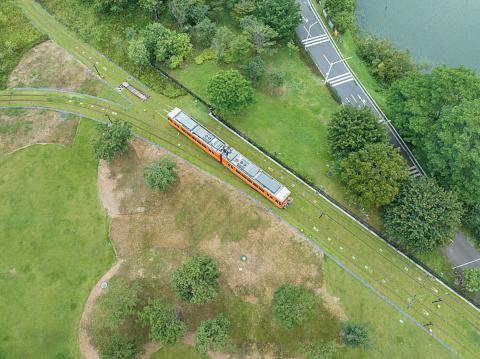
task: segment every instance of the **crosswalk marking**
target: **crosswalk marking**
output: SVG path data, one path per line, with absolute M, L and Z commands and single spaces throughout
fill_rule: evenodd
M 353 77 L 350 72 L 345 74 L 341 75 L 334 78 L 327 81 L 334 87 L 340 85 L 347 82 L 353 81 L 354 78 Z M 356 99 L 355 101 L 357 102 Z
M 319 44 L 325 42 L 330 41 L 327 35 L 326 34 L 322 34 L 324 35 L 321 35 L 309 38 L 302 40 L 302 41 L 306 48 L 307 47 Z

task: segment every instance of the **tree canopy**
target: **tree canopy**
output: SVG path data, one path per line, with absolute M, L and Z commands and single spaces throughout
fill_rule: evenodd
M 274 68 L 267 73 L 267 78 L 269 82 L 271 89 L 271 95 L 273 95 L 273 90 L 280 87 L 284 85 L 285 79 L 285 73 L 281 70 L 277 68 Z
M 328 133 L 327 137 L 332 155 L 336 157 L 347 157 L 351 152 L 355 152 L 364 148 L 367 144 L 382 143 L 387 142 L 387 130 L 385 125 L 380 123 L 368 106 L 365 106 L 360 109 L 348 105 L 342 107 L 340 110 L 332 115 L 332 119 L 328 125 Z
M 247 60 L 243 68 L 244 73 L 246 78 L 252 83 L 252 86 L 257 86 L 260 82 L 264 74 L 267 69 L 267 64 L 262 58 L 258 56 Z
M 160 340 L 161 344 L 166 347 L 171 347 L 178 341 L 183 339 L 184 335 L 189 329 L 187 325 L 181 321 L 179 316 L 170 304 L 165 305 L 161 304 L 161 299 L 149 300 L 148 305 L 144 307 L 142 311 L 138 313 L 139 320 L 142 324 L 142 327 L 150 326 L 151 328 L 149 335 L 153 342 Z
M 465 101 L 454 107 L 449 106 L 443 110 L 442 114 L 432 127 L 432 133 L 426 143 L 424 150 L 428 159 L 428 167 L 443 187 L 454 190 L 464 202 L 471 204 L 480 203 L 480 99 L 469 101 Z
M 220 286 L 218 279 L 222 273 L 218 271 L 216 263 L 209 257 L 204 254 L 199 256 L 191 257 L 188 262 L 182 265 L 174 271 L 170 279 L 172 289 L 178 298 L 188 303 L 192 303 L 202 305 L 213 300 L 220 292 Z
M 219 313 L 214 320 L 210 319 L 203 321 L 197 329 L 197 333 L 193 337 L 195 344 L 195 349 L 197 353 L 204 355 L 209 351 L 218 352 L 216 351 L 226 352 L 224 351 L 231 352 L 236 349 L 232 339 L 229 338 L 229 320 Z
M 269 26 L 252 16 L 248 16 L 240 19 L 240 25 L 243 30 L 243 33 L 252 44 L 255 50 L 255 56 L 258 54 L 272 54 L 275 43 L 274 39 L 277 37 L 278 33 Z
M 166 66 L 170 68 L 175 68 L 193 53 L 193 46 L 190 41 L 190 36 L 185 33 L 178 33 L 168 29 L 158 22 L 154 22 L 137 32 L 131 30 L 127 37 L 129 40 L 129 45 L 128 54 L 130 59 L 136 64 L 144 67 L 153 61 L 165 62 Z
M 405 159 L 399 153 L 399 148 L 394 149 L 390 144 L 384 143 L 377 143 L 375 144 L 369 144 L 359 151 L 350 153 L 345 159 L 340 162 L 342 180 L 346 185 L 346 191 L 353 200 L 365 207 L 380 206 L 388 204 L 392 202 L 398 192 L 400 186 L 399 182 L 406 180 L 409 175 Z
M 253 89 L 248 81 L 236 70 L 224 70 L 218 72 L 215 76 L 210 79 L 207 86 L 207 90 L 211 102 L 218 110 L 228 112 L 233 112 L 234 114 L 239 110 L 249 105 L 254 103 L 253 94 Z
M 416 66 L 411 58 L 409 50 L 399 50 L 395 44 L 386 39 L 379 39 L 376 34 L 366 37 L 365 39 L 360 38 L 357 43 L 359 56 L 370 65 L 369 68 L 370 73 L 380 82 L 389 86 L 399 79 L 403 78 L 407 72 L 416 70 Z
M 375 349 L 375 343 L 371 337 L 370 339 L 370 334 L 374 333 L 375 329 L 370 327 L 370 323 L 365 323 L 361 325 L 357 324 L 352 321 L 346 321 L 339 324 L 342 331 L 342 338 L 341 342 L 353 348 L 357 348 L 362 344 L 367 351 Z
M 464 284 L 468 291 L 480 291 L 480 269 L 472 267 L 471 267 L 464 269 L 462 274 L 465 279 L 465 280 Z
M 274 315 L 277 322 L 287 329 L 292 329 L 296 326 L 305 324 L 312 315 L 312 308 L 316 301 L 316 299 L 310 294 L 309 294 L 303 286 L 296 286 L 289 284 L 283 284 L 275 290 L 271 303 L 274 307 Z
M 128 150 L 128 139 L 132 138 L 133 134 L 131 131 L 132 123 L 126 121 L 122 124 L 121 120 L 115 119 L 112 124 L 101 123 L 97 124 L 96 128 L 99 135 L 99 137 L 90 140 L 92 147 L 92 152 L 96 159 L 102 159 L 108 162 L 110 162 L 117 151 L 122 154 Z
M 292 39 L 295 35 L 295 29 L 303 22 L 300 13 L 301 5 L 293 0 L 256 0 L 257 8 L 255 12 L 255 17 L 264 24 L 269 26 L 278 33 L 279 39 Z
M 342 33 L 353 30 L 355 26 L 355 19 L 353 14 L 356 6 L 355 0 L 325 0 L 324 6 L 325 10 L 339 32 Z
M 168 188 L 175 180 L 178 176 L 178 172 L 174 171 L 174 168 L 176 168 L 176 162 L 172 160 L 165 156 L 159 156 L 158 160 L 151 163 L 150 166 L 143 166 L 143 171 L 142 176 L 146 181 L 149 190 L 155 189 L 156 194 Z
M 421 74 L 417 72 L 407 72 L 404 78 L 397 81 L 390 87 L 387 99 L 391 113 L 390 117 L 395 127 L 405 140 L 419 147 L 423 147 L 426 141 L 433 136 L 432 126 L 441 116 L 444 109 L 456 106 L 461 102 L 480 98 L 480 78 L 476 77 L 476 71 L 472 71 L 461 66 L 457 68 L 449 68 L 445 65 L 434 68 L 430 74 Z
M 138 341 L 134 339 L 129 340 L 122 335 L 118 332 L 115 332 L 105 343 L 99 351 L 99 355 L 100 359 L 134 359 L 139 352 L 138 347 Z
M 113 327 L 120 323 L 122 323 L 126 317 L 135 313 L 135 309 L 134 308 L 138 302 L 137 292 L 139 291 L 139 286 L 137 282 L 130 284 L 121 279 L 111 281 L 104 294 L 97 299 L 98 305 L 102 312 L 103 316 L 103 320 L 108 326 Z
M 445 247 L 453 237 L 455 229 L 459 226 L 462 213 L 462 206 L 455 193 L 447 191 L 437 185 L 434 180 L 409 178 L 401 187 L 394 201 L 385 208 L 384 223 L 388 236 L 409 249 L 422 253 L 439 248 Z

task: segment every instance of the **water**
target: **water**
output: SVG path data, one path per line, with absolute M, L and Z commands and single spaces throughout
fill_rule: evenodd
M 436 66 L 444 63 L 450 67 L 457 67 L 463 64 L 468 68 L 480 68 L 480 0 L 357 0 L 357 23 L 365 30 L 378 34 L 380 38 L 386 38 L 398 45 L 402 49 L 408 48 L 412 54 L 412 58 L 416 61 L 429 58 Z

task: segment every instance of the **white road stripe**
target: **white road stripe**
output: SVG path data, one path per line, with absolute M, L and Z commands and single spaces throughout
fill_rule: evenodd
M 325 42 L 329 42 L 330 41 L 327 37 L 326 39 L 320 40 L 316 42 L 312 43 L 309 43 L 305 45 L 305 47 L 309 47 L 315 45 Z
M 329 79 L 329 83 L 330 82 L 334 80 L 338 79 L 342 77 L 345 77 L 351 74 L 348 72 L 346 73 L 345 73 L 341 75 L 336 76 Z
M 343 84 L 350 81 L 353 81 L 354 77 L 350 75 L 350 76 L 340 80 L 341 81 L 336 81 L 333 83 L 332 84 L 329 80 L 329 82 L 333 87 L 337 86 L 341 84 Z
M 325 38 L 328 36 L 325 34 L 323 35 L 321 35 L 309 38 L 302 40 L 302 41 L 304 44 L 321 38 Z

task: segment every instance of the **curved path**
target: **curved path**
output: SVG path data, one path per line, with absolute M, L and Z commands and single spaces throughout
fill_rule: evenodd
M 422 324 L 431 321 L 435 323 L 433 336 L 451 350 L 465 357 L 480 358 L 480 313 L 472 306 L 365 228 L 287 171 L 221 125 L 211 126 L 203 124 L 220 137 L 270 173 L 291 190 L 294 201 L 286 211 L 278 210 L 261 199 L 259 194 L 248 192 L 295 228 L 301 228 L 305 236 L 324 251 L 330 257 L 419 326 L 426 331 Z M 112 118 L 131 121 L 135 126 L 135 131 L 139 134 L 212 173 L 216 176 L 240 188 L 245 185 L 227 170 L 214 161 L 197 146 L 193 145 L 185 136 L 178 136 L 176 132 L 165 120 L 162 114 L 170 101 L 150 91 L 131 78 L 131 83 L 150 95 L 150 99 L 143 103 L 127 91 L 122 93 L 134 103 L 127 109 L 109 102 L 108 106 L 100 99 L 94 99 L 56 91 L 16 90 L 0 94 L 0 106 L 12 106 L 46 108 L 75 113 L 99 120 L 107 113 Z M 28 0 L 20 0 L 21 4 L 30 20 L 70 53 L 92 70 L 98 69 L 106 81 L 115 88 L 130 76 L 90 47 L 84 44 L 65 29 L 34 3 Z M 442 311 L 438 310 L 433 303 L 440 295 L 443 300 Z M 325 216 L 318 218 L 323 211 Z

